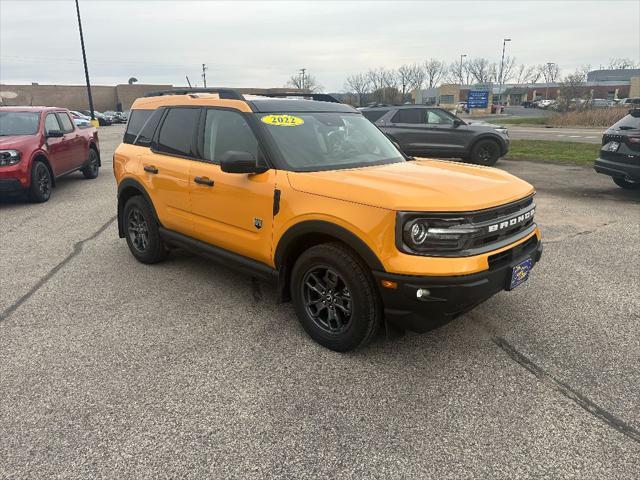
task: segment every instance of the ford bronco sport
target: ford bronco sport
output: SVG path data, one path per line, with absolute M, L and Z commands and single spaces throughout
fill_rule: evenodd
M 160 92 L 134 102 L 124 138 L 114 155 L 114 171 L 118 186 L 118 229 L 136 259 L 149 264 L 162 261 L 173 247 L 186 248 L 277 284 L 279 301 L 292 300 L 303 329 L 317 342 L 333 350 L 348 351 L 371 341 L 379 325 L 424 332 L 462 314 L 503 289 L 509 290 L 524 282 L 543 251 L 539 231 L 534 221 L 533 186 L 497 169 L 429 159 L 407 159 L 378 128 L 353 108 L 325 95 L 315 94 L 296 99 L 241 94 L 229 88 Z

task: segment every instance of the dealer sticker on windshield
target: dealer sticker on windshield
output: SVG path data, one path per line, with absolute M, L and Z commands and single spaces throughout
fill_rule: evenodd
M 278 115 L 271 114 L 273 115 L 267 115 L 261 118 L 262 122 L 269 125 L 290 127 L 297 126 L 304 124 L 304 120 L 302 118 L 295 116 L 282 114 Z

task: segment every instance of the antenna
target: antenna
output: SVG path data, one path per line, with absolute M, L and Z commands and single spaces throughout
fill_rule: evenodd
M 190 89 L 191 87 L 192 89 L 192 86 L 188 76 L 187 74 L 186 79 Z

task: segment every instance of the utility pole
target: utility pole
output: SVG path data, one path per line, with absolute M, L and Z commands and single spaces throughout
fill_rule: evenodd
M 503 94 L 502 90 L 503 80 L 503 76 L 504 60 L 505 54 L 506 42 L 510 42 L 511 40 L 510 38 L 506 38 L 504 39 L 503 40 L 503 44 L 502 57 L 499 78 L 499 88 L 500 100 L 500 104 L 503 104 Z
M 467 54 L 461 54 L 460 57 L 460 65 L 459 72 L 460 84 L 462 87 L 463 83 L 462 69 L 463 63 L 463 58 L 467 57 Z
M 190 89 L 191 87 L 192 89 L 192 86 L 188 76 L 187 74 L 186 79 Z
M 208 70 L 208 69 L 207 65 L 203 63 L 202 66 L 202 73 L 203 83 L 205 88 L 207 87 L 206 78 L 206 70 Z
M 551 75 L 551 67 L 555 65 L 556 64 L 552 62 L 548 62 L 546 65 L 547 69 L 546 70 L 546 84 L 547 82 L 546 88 L 545 99 L 548 99 L 549 85 L 549 83 Z
M 300 71 L 301 76 L 301 80 L 300 85 L 301 85 L 301 89 L 305 90 L 305 76 L 306 68 L 301 68 Z
M 78 22 L 81 45 L 84 67 L 87 88 L 89 107 L 90 112 L 91 116 L 91 123 L 97 127 L 97 123 L 94 112 L 93 101 L 87 64 L 85 47 L 84 43 L 80 12 L 79 7 L 78 0 L 75 0 L 77 13 Z

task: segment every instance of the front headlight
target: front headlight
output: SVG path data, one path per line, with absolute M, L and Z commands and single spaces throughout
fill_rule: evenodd
M 508 129 L 504 127 L 497 127 L 499 128 L 495 128 L 495 131 L 501 134 L 509 136 L 508 135 Z
M 432 253 L 454 251 L 464 248 L 468 238 L 476 230 L 469 224 L 464 225 L 464 219 L 460 218 L 429 218 L 417 217 L 409 220 L 405 222 L 402 228 L 403 233 L 402 237 L 404 245 L 411 250 L 424 253 Z
M 7 166 L 11 166 L 17 164 L 20 160 L 21 156 L 19 151 L 15 150 L 0 150 L 0 167 Z

